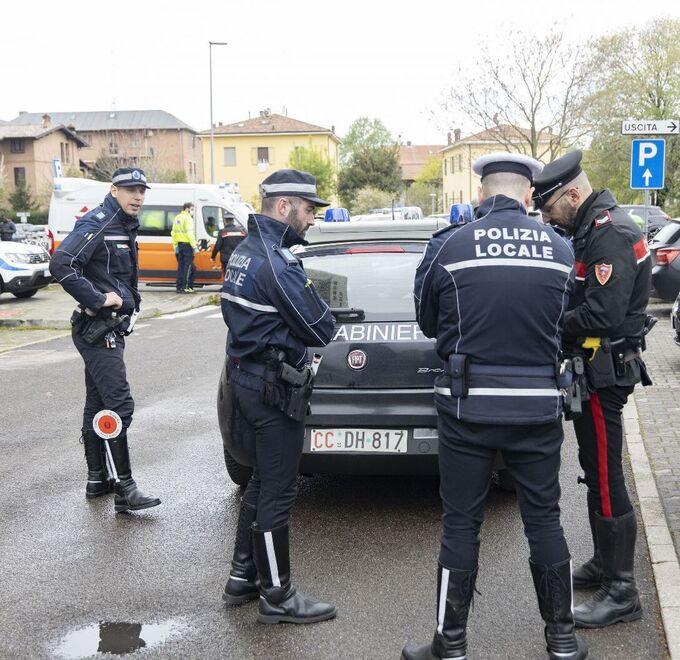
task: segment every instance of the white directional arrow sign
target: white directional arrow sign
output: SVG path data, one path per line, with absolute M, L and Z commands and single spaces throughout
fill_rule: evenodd
M 642 179 L 643 177 L 645 183 L 645 187 L 649 187 L 649 182 L 653 175 L 652 174 L 648 168 L 647 168 L 643 174 L 642 175 Z
M 621 133 L 624 135 L 669 135 L 680 134 L 680 120 L 632 120 L 621 122 Z

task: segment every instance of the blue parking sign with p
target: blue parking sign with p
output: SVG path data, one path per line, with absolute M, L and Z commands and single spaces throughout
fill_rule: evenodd
M 631 142 L 631 156 L 630 189 L 660 189 L 664 187 L 665 175 L 665 139 L 638 139 Z

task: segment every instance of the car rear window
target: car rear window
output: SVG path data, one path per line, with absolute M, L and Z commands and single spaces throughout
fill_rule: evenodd
M 653 244 L 661 243 L 665 244 L 674 242 L 680 235 L 680 223 L 674 222 L 670 222 L 663 226 L 655 235 L 652 241 Z
M 425 247 L 424 243 L 420 245 L 395 246 L 345 245 L 340 248 L 314 248 L 302 254 L 304 268 L 319 294 L 331 308 L 351 308 L 363 310 L 364 321 L 415 321 L 413 294 L 413 282 L 416 268 Z M 394 249 L 388 253 L 380 250 Z

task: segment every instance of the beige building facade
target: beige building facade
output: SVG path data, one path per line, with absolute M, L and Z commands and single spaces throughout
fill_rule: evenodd
M 314 125 L 288 117 L 263 111 L 258 117 L 227 125 L 218 124 L 214 128 L 214 183 L 237 183 L 240 193 L 244 200 L 259 208 L 259 184 L 274 171 L 288 166 L 291 155 L 297 148 L 311 148 L 319 151 L 332 163 L 337 177 L 339 166 L 339 138 L 335 135 L 334 130 Z M 201 133 L 203 148 L 203 167 L 206 183 L 210 183 L 211 161 L 210 130 Z
M 486 154 L 499 151 L 513 151 L 530 155 L 529 142 L 512 126 L 502 125 L 493 130 L 486 130 L 461 139 L 461 131 L 456 129 L 452 140 L 449 133 L 449 143 L 440 152 L 442 159 L 443 195 L 445 211 L 454 203 L 467 203 L 478 204 L 478 189 L 481 184 L 480 178 L 472 171 L 472 165 L 476 159 Z M 554 136 L 547 133 L 539 138 L 539 152 L 549 151 L 549 147 Z
M 195 130 L 169 113 L 161 110 L 144 111 L 110 111 L 49 113 L 52 121 L 71 128 L 88 145 L 79 151 L 79 167 L 86 173 L 93 174 L 99 158 L 108 169 L 125 166 L 136 166 L 144 169 L 150 181 L 159 180 L 183 180 L 190 183 L 203 181 L 201 140 Z M 11 122 L 12 126 L 36 123 L 37 113 L 22 113 Z
M 17 126 L 10 124 L 0 125 L 0 162 L 3 168 L 4 189 L 7 194 L 11 194 L 20 186 L 26 186 L 42 207 L 48 204 L 52 190 L 55 171 L 54 160 L 59 161 L 65 175 L 71 169 L 78 169 L 80 150 L 86 147 L 86 143 L 75 133 L 63 125 L 52 125 L 49 116 L 44 116 L 39 124 Z

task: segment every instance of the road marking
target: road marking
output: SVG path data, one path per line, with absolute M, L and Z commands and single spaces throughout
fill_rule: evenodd
M 624 408 L 623 413 L 626 441 L 630 458 L 643 524 L 648 545 L 669 653 L 672 659 L 680 659 L 680 567 L 670 531 L 651 467 L 639 421 L 636 402 L 634 395 Z
M 212 314 L 206 317 L 207 318 L 218 318 L 222 319 L 223 317 L 222 312 L 217 313 L 213 314 Z
M 163 315 L 157 318 L 156 320 L 167 320 L 187 317 L 208 312 L 213 311 L 214 307 L 211 305 L 207 305 L 199 307 L 180 312 Z

